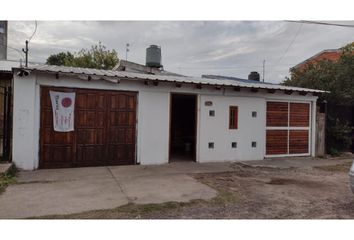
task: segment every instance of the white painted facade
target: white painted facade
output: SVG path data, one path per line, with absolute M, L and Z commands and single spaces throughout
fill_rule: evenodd
M 134 91 L 138 92 L 136 150 L 137 162 L 144 165 L 169 163 L 169 147 L 170 99 L 171 93 L 185 93 L 197 95 L 197 135 L 196 162 L 203 162 L 261 160 L 265 158 L 266 118 L 266 100 L 278 100 L 307 102 L 311 104 L 311 124 L 310 155 L 315 156 L 315 109 L 317 97 L 311 95 L 301 96 L 296 92 L 290 95 L 286 95 L 281 91 L 271 94 L 262 89 L 255 93 L 243 88 L 238 92 L 226 87 L 219 90 L 211 86 L 204 86 L 200 89 L 196 89 L 194 84 L 185 84 L 179 89 L 172 83 L 166 83 L 160 82 L 158 86 L 150 85 L 144 85 L 143 81 L 135 81 L 123 80 L 118 84 L 105 81 L 86 81 L 72 76 L 61 76 L 57 80 L 54 74 L 32 72 L 28 77 L 19 77 L 14 73 L 13 133 L 13 161 L 20 169 L 31 170 L 38 168 L 39 158 L 40 106 L 40 86 L 49 86 L 94 89 Z M 238 130 L 229 130 L 229 105 L 238 106 Z M 215 110 L 215 117 L 209 117 L 209 110 Z M 214 149 L 208 149 L 208 142 L 214 142 Z M 231 142 L 237 142 L 237 148 L 231 148 Z M 213 106 L 205 106 L 205 101 L 211 101 Z M 252 111 L 257 111 L 257 118 L 252 117 Z M 256 142 L 256 147 L 252 147 L 252 142 Z

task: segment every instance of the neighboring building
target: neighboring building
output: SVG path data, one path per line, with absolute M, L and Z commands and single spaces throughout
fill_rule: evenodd
M 12 81 L 13 77 L 12 68 L 15 67 L 20 67 L 20 62 L 5 60 L 0 60 L 0 155 L 3 157 L 1 158 L 6 160 L 10 159 L 11 149 L 10 145 L 11 143 L 11 131 L 12 115 L 11 117 L 12 109 Z
M 160 68 L 149 67 L 144 65 L 133 62 L 123 60 L 119 60 L 118 64 L 111 70 L 118 71 L 123 71 L 139 73 L 150 74 L 160 75 L 179 76 L 184 76 L 179 74 L 167 71 L 165 71 L 162 67 Z
M 19 168 L 25 169 L 96 166 L 133 164 L 163 164 L 178 160 L 204 162 L 260 160 L 267 157 L 286 156 L 315 156 L 315 124 L 317 95 L 323 91 L 263 83 L 256 81 L 190 77 L 171 74 L 159 74 L 65 67 L 41 65 L 14 69 L 13 154 L 13 161 Z M 56 132 L 53 128 L 53 118 L 51 100 L 49 94 L 51 90 L 76 93 L 74 117 L 74 131 L 66 132 Z
M 7 37 L 8 33 L 8 25 L 7 21 L 0 21 L 0 154 L 3 160 L 8 160 L 10 157 L 10 127 L 11 121 L 11 91 L 12 71 L 12 67 L 20 67 L 15 62 L 7 60 L 7 45 L 8 41 Z
M 8 27 L 7 21 L 0 21 L 0 60 L 7 60 L 7 35 Z
M 341 55 L 341 50 L 339 49 L 326 49 L 328 50 L 324 50 L 300 63 L 293 67 L 294 69 L 303 70 L 306 66 L 308 64 L 315 64 L 320 61 L 323 60 L 337 61 L 340 57 Z

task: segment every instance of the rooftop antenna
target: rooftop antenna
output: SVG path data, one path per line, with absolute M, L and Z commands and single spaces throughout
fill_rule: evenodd
M 263 60 L 263 83 L 265 80 L 265 64 L 266 60 Z
M 126 62 L 128 58 L 128 54 L 130 45 L 128 42 L 126 45 Z

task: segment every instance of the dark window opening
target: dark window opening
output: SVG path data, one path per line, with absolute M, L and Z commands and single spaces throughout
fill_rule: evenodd
M 237 142 L 232 142 L 231 145 L 232 148 L 237 148 Z
M 256 142 L 252 142 L 252 146 L 254 149 L 257 145 L 257 143 Z
M 196 149 L 196 100 L 196 95 L 171 94 L 171 114 L 170 137 L 170 161 L 195 161 L 196 153 L 195 155 Z
M 215 148 L 214 147 L 214 142 L 209 142 L 208 144 L 208 148 L 211 149 Z
M 210 116 L 214 117 L 215 115 L 215 111 L 213 110 L 209 110 L 209 116 Z
M 257 112 L 255 111 L 252 112 L 252 117 L 255 118 L 257 117 Z

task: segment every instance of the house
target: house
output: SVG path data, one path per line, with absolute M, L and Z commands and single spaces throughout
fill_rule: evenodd
M 315 134 L 316 104 L 317 96 L 323 91 L 264 83 L 257 81 L 205 78 L 182 76 L 169 74 L 130 72 L 125 69 L 105 70 L 42 65 L 35 65 L 25 68 L 14 68 L 13 146 L 13 162 L 22 169 L 77 167 L 140 164 L 144 165 L 163 164 L 175 161 L 187 161 L 204 162 L 262 160 L 268 157 L 287 156 L 315 156 Z M 58 119 L 56 113 L 60 104 L 64 107 L 75 106 L 68 116 L 73 118 L 73 126 L 67 131 L 54 130 Z M 71 94 L 71 98 L 66 97 L 60 100 L 52 94 Z M 146 66 L 154 68 L 162 68 L 158 60 L 156 64 Z
M 324 50 L 305 60 L 293 67 L 293 68 L 298 70 L 302 70 L 309 64 L 315 64 L 320 61 L 323 60 L 337 61 L 340 58 L 341 54 L 341 49 L 326 49 L 328 50 Z

